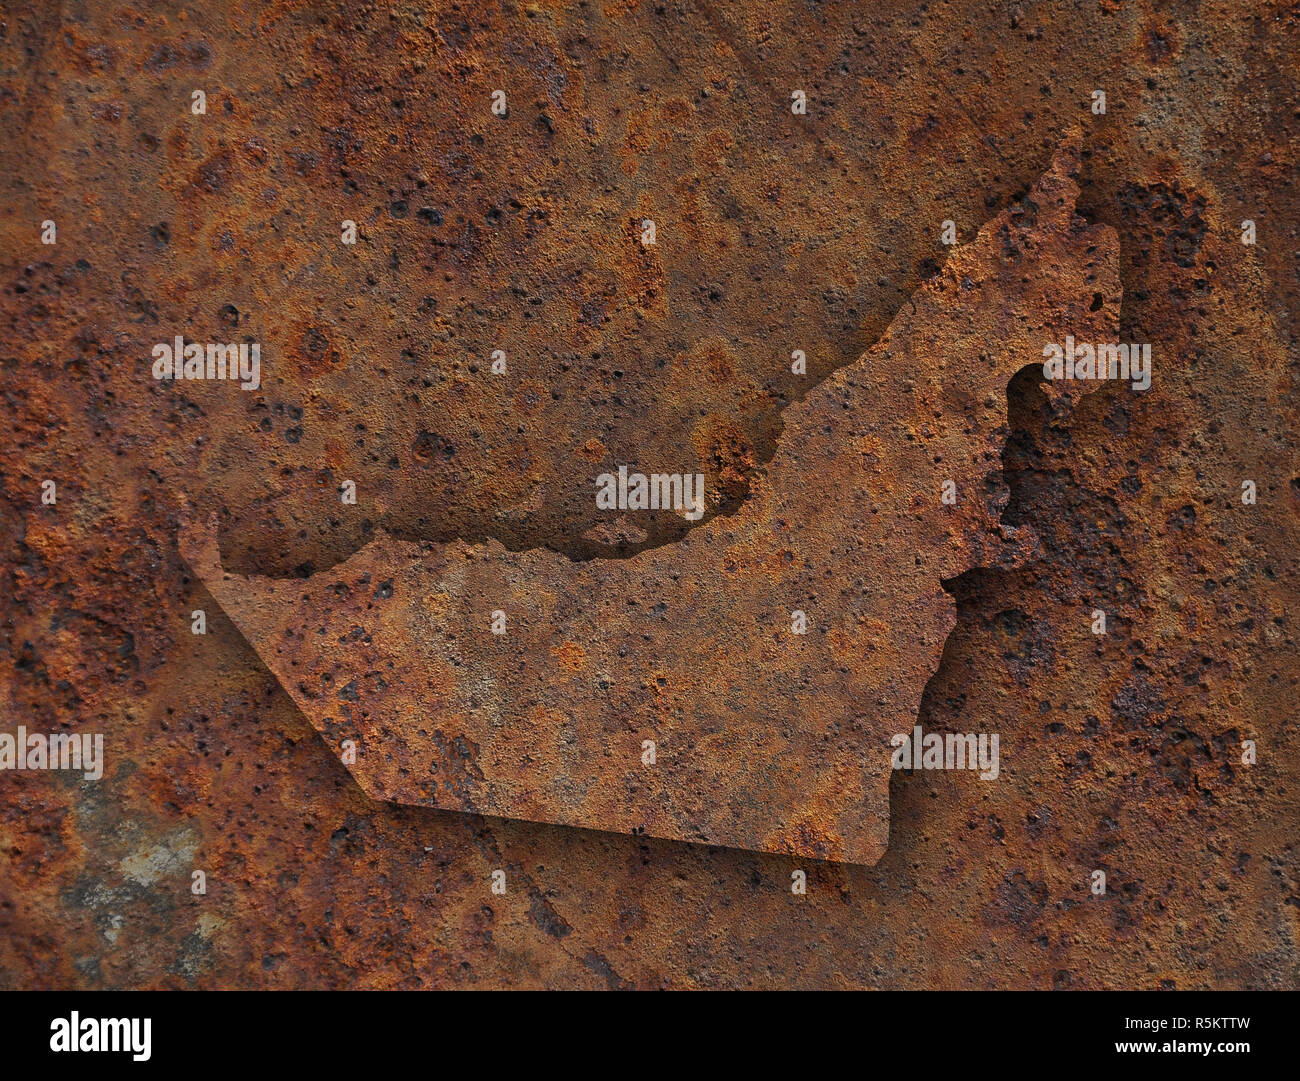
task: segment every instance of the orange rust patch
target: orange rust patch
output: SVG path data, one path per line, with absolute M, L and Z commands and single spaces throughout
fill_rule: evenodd
M 583 666 L 586 659 L 586 650 L 579 644 L 569 641 L 565 641 L 558 647 L 551 651 L 561 667 L 571 671 L 579 671 Z

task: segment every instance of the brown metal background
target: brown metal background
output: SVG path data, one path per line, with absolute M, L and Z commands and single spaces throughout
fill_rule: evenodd
M 1297 983 L 1295 536 L 1300 517 L 1296 397 L 1296 8 L 1289 4 L 1148 6 L 1106 0 L 1098 4 L 481 6 L 252 5 L 160 12 L 110 4 L 10 5 L 0 16 L 2 384 L 3 725 L 105 732 L 110 771 L 98 785 L 55 774 L 0 776 L 0 986 L 449 986 L 1294 987 Z M 959 616 L 918 715 L 927 731 L 1000 731 L 1004 774 L 994 785 L 954 772 L 894 776 L 888 852 L 869 869 L 381 804 L 366 798 L 190 573 L 176 548 L 180 500 L 219 510 L 227 566 L 249 574 L 300 575 L 341 562 L 379 525 L 409 540 L 497 539 L 510 548 L 614 556 L 679 539 L 686 526 L 669 515 L 640 537 L 608 537 L 574 471 L 603 461 L 696 462 L 737 503 L 774 449 L 783 406 L 802 391 L 783 373 L 790 348 L 804 348 L 817 379 L 857 359 L 945 259 L 938 223 L 952 217 L 965 238 L 1028 190 L 1068 128 L 1084 123 L 1081 211 L 1119 233 L 1123 340 L 1153 342 L 1154 389 L 1101 388 L 1058 424 L 1031 378 L 1012 379 L 1005 520 L 1037 530 L 1045 555 L 1020 569 L 975 571 L 951 581 Z M 261 396 L 204 384 L 160 388 L 149 376 L 149 347 L 179 331 L 196 340 L 277 342 Z M 344 477 L 388 498 L 367 517 L 339 515 L 335 488 Z M 646 252 L 631 240 L 643 215 L 685 241 Z M 481 368 L 493 348 L 506 348 L 515 374 L 490 395 Z M 345 377 L 358 360 L 377 373 L 361 403 Z M 1093 606 L 1112 611 L 1107 637 L 1086 632 Z M 355 250 L 336 242 L 342 217 L 361 226 Z M 788 115 L 792 88 L 808 90 L 809 117 Z M 209 635 L 188 633 L 193 607 L 209 610 Z M 486 110 L 494 88 L 509 92 L 507 118 Z M 45 477 L 60 481 L 57 507 L 38 503 Z M 1241 219 L 1259 222 L 1258 246 L 1239 243 Z M 808 896 L 789 893 L 793 867 L 808 870 Z M 1258 741 L 1258 765 L 1240 765 L 1240 740 Z M 191 89 L 207 90 L 208 115 L 189 114 Z M 1087 112 L 1095 86 L 1108 92 L 1106 117 Z M 39 244 L 42 219 L 58 221 L 58 245 Z M 1094 868 L 1110 880 L 1104 899 L 1088 894 Z M 1259 483 L 1258 506 L 1239 503 L 1245 478 Z M 507 869 L 509 893 L 488 892 L 494 868 Z M 190 895 L 194 867 L 208 873 L 208 895 Z

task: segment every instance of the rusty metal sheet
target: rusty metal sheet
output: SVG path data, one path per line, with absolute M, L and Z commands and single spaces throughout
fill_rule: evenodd
M 498 543 L 418 545 L 381 535 L 345 562 L 304 579 L 276 580 L 223 573 L 217 546 L 217 518 L 182 541 L 182 552 L 291 697 L 372 797 L 398 802 L 859 863 L 875 863 L 887 848 L 891 736 L 911 732 L 923 689 L 936 669 L 956 608 L 941 582 L 1002 556 L 997 482 L 1007 427 L 1005 385 L 1020 368 L 1042 364 L 1044 342 L 1115 340 L 1120 297 L 1115 233 L 1075 216 L 1077 140 L 1016 209 L 991 221 L 914 295 L 879 343 L 786 410 L 777 453 L 734 514 L 714 517 L 680 541 L 624 559 L 577 562 L 549 550 L 510 552 Z
M 1300 122 L 1293 78 L 1300 20 L 1293 4 L 1162 5 L 1113 0 L 1006 5 L 651 3 L 393 8 L 331 0 L 254 6 L 210 0 L 181 9 L 15 0 L 0 17 L 0 732 L 103 734 L 106 766 L 98 781 L 51 770 L 0 773 L 0 987 L 476 987 L 1289 988 L 1300 986 L 1296 599 L 1300 526 L 1295 263 Z M 1106 386 L 1064 410 L 1024 373 L 992 391 L 1008 402 L 999 513 L 1016 555 L 952 546 L 974 569 L 942 581 L 956 618 L 937 661 L 902 655 L 907 668 L 934 667 L 913 720 L 930 733 L 999 732 L 1003 767 L 995 783 L 955 769 L 892 772 L 887 850 L 869 867 L 372 800 L 177 551 L 177 534 L 217 509 L 223 570 L 241 578 L 315 581 L 372 543 L 497 551 L 493 565 L 561 556 L 576 567 L 629 564 L 728 529 L 758 494 L 804 393 L 863 356 L 894 323 L 924 334 L 908 303 L 988 222 L 1023 201 L 1066 131 L 1083 121 L 1077 213 L 1117 236 L 1121 338 L 1154 346 L 1152 389 Z M 610 520 L 591 500 L 591 478 L 620 464 L 697 463 L 721 501 L 697 524 L 671 513 Z M 261 341 L 266 363 L 260 392 L 152 380 L 150 348 L 181 333 L 190 341 Z M 366 499 L 363 515 L 339 507 L 343 479 Z M 848 490 L 866 481 L 846 468 L 826 478 Z M 637 243 L 643 218 L 660 230 L 654 249 Z M 788 372 L 794 349 L 807 353 L 807 378 Z M 945 219 L 960 232 L 955 253 L 939 240 Z M 508 378 L 489 371 L 494 349 L 507 353 Z M 342 220 L 358 223 L 358 244 L 340 244 Z M 57 481 L 58 505 L 41 503 L 42 481 Z

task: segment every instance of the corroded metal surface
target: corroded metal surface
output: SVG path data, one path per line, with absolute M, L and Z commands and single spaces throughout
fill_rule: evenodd
M 940 583 L 976 566 L 1011 558 L 1018 538 L 1001 536 L 996 498 L 1006 429 L 1006 383 L 1051 340 L 1114 341 L 1120 300 L 1115 233 L 1075 216 L 1078 145 L 1064 151 L 1020 207 L 993 220 L 915 295 L 878 344 L 787 409 L 777 452 L 735 515 L 715 517 L 684 540 L 626 558 L 577 563 L 549 550 L 512 554 L 499 545 L 417 545 L 380 536 L 344 563 L 300 581 L 223 574 L 214 512 L 207 532 L 182 538 L 181 551 L 284 688 L 375 799 L 872 864 L 887 848 L 891 736 L 911 732 L 921 697 L 955 619 L 955 603 Z M 1059 400 L 1087 384 L 1050 383 Z
M 922 11 L 915 5 L 522 6 L 419 13 L 325 4 L 156 13 L 98 4 L 10 6 L 0 18 L 3 450 L 0 729 L 103 732 L 108 768 L 98 783 L 59 773 L 0 774 L 0 984 L 7 986 L 1297 986 L 1296 541 L 1300 504 L 1296 395 L 1296 19 L 1288 4 L 1154 7 L 1107 2 Z M 916 718 L 929 731 L 999 730 L 1004 768 L 996 784 L 959 772 L 897 773 L 891 780 L 889 849 L 870 869 L 410 807 L 369 799 L 190 571 L 176 547 L 182 505 L 220 512 L 221 550 L 231 574 L 306 577 L 344 563 L 382 528 L 404 543 L 490 543 L 584 560 L 665 551 L 692 531 L 671 513 L 627 533 L 600 528 L 590 480 L 616 462 L 696 462 L 727 499 L 706 524 L 724 530 L 777 450 L 783 407 L 869 349 L 945 261 L 939 223 L 955 219 L 963 238 L 1024 195 L 1069 127 L 1084 121 L 1080 212 L 1118 234 L 1122 339 L 1154 343 L 1152 391 L 1106 386 L 1061 418 L 1030 377 L 1011 379 L 1004 521 L 1043 539 L 1035 558 L 950 579 L 957 617 Z M 192 340 L 269 342 L 262 393 L 151 380 L 149 348 L 179 332 Z M 336 487 L 350 477 L 366 501 L 362 514 L 341 514 Z M 662 238 L 651 251 L 636 244 L 635 223 L 651 216 Z M 509 356 L 509 379 L 488 378 L 494 348 Z M 791 349 L 807 351 L 808 379 L 788 375 Z M 360 225 L 356 249 L 337 243 L 343 218 Z M 792 88 L 808 91 L 809 115 L 789 115 Z M 508 89 L 508 116 L 488 111 L 494 88 Z M 1093 608 L 1110 613 L 1107 635 L 1089 633 Z M 189 633 L 193 609 L 208 611 L 208 635 Z M 189 113 L 194 88 L 207 89 L 208 115 Z M 1241 220 L 1258 222 L 1258 244 L 1240 243 Z M 41 505 L 41 480 L 54 478 L 60 501 Z M 1104 117 L 1088 113 L 1095 87 L 1109 96 Z M 807 871 L 807 895 L 790 893 L 791 870 Z M 40 244 L 41 221 L 53 218 L 58 244 Z M 1257 481 L 1258 504 L 1240 502 L 1243 479 Z M 350 371 L 372 371 L 360 400 Z

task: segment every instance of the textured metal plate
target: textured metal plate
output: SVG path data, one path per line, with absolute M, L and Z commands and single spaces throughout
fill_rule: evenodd
M 1149 5 L 1115 0 L 1038 4 L 552 4 L 377 7 L 360 3 L 123 5 L 10 3 L 0 15 L 0 389 L 0 729 L 104 735 L 102 779 L 57 772 L 0 773 L 0 987 L 1288 987 L 1300 986 L 1296 601 L 1300 490 L 1297 403 L 1297 19 L 1294 4 Z M 972 446 L 1002 450 L 1002 529 L 1042 543 L 1007 560 L 960 537 L 949 551 L 975 569 L 941 581 L 956 610 L 939 659 L 902 652 L 893 664 L 926 686 L 913 720 L 928 732 L 1000 732 L 1002 770 L 991 784 L 966 771 L 893 771 L 887 851 L 870 867 L 473 815 L 371 799 L 359 784 L 398 784 L 367 751 L 352 776 L 283 686 L 273 649 L 254 650 L 178 551 L 177 537 L 216 510 L 223 574 L 308 584 L 380 549 L 494 553 L 488 565 L 629 566 L 733 527 L 760 490 L 807 393 L 868 354 L 892 324 L 933 364 L 908 302 L 1028 192 L 1080 121 L 1079 214 L 1116 235 L 1121 309 L 1105 289 L 1097 313 L 1155 352 L 1151 391 L 1106 385 L 1066 412 L 1011 368 L 991 393 L 1009 403 L 1005 437 L 974 399 Z M 622 461 L 671 472 L 697 462 L 720 502 L 696 525 L 671 512 L 613 524 L 592 502 L 591 479 Z M 266 345 L 261 392 L 152 380 L 150 348 L 180 333 L 192 340 Z M 1021 285 L 1045 325 L 1081 271 L 1077 254 Z M 825 803 L 818 835 L 854 837 L 872 860 L 878 819 L 833 824 Z M 653 690 L 600 725 L 660 721 Z M 870 483 L 859 445 L 826 483 Z M 750 661 L 720 642 L 729 682 L 751 679 Z M 663 824 L 689 834 L 721 811 L 704 807 Z M 309 626 L 297 599 L 267 616 Z M 341 508 L 337 488 L 350 478 L 364 502 Z M 637 243 L 645 217 L 658 225 L 654 249 Z M 285 640 L 300 664 L 332 660 Z M 955 252 L 939 242 L 945 219 L 961 233 Z M 341 221 L 358 223 L 358 244 L 340 244 Z M 792 90 L 807 92 L 807 115 L 790 114 Z M 807 353 L 807 377 L 789 372 L 794 349 Z

